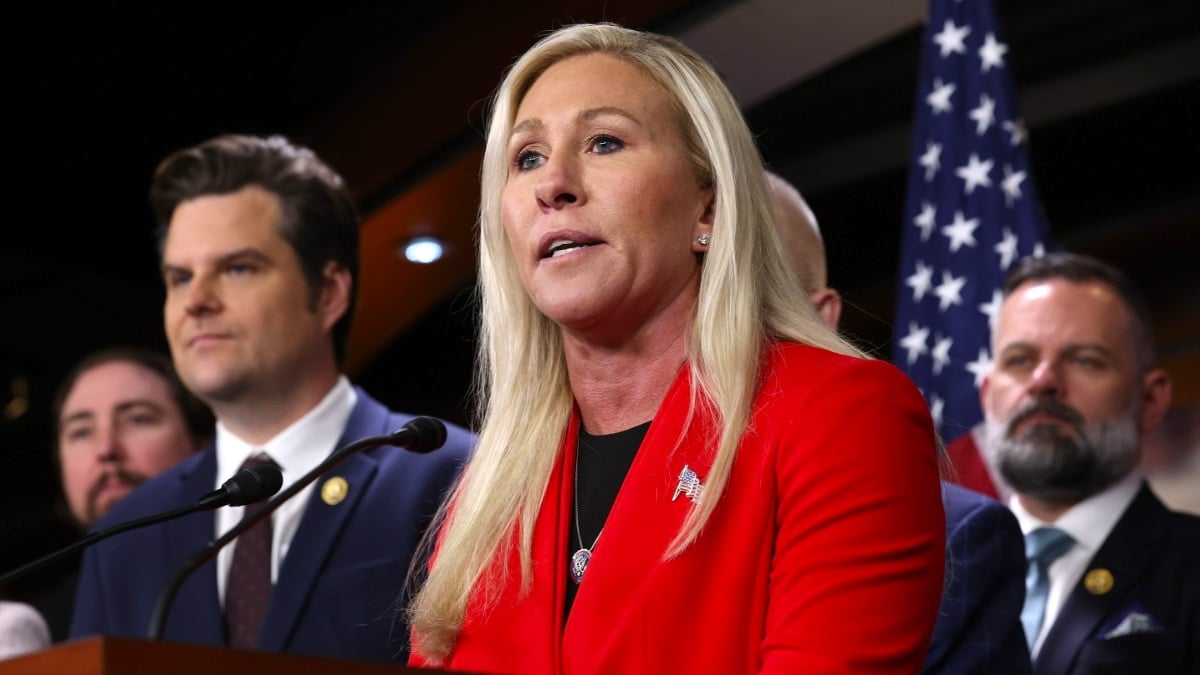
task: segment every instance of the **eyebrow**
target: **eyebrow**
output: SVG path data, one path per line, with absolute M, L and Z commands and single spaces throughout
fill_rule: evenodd
M 1090 342 L 1083 342 L 1081 343 L 1072 343 L 1067 345 L 1066 351 L 1071 352 L 1076 352 L 1088 350 L 1099 352 L 1107 356 L 1115 356 L 1117 351 L 1103 344 Z
M 1065 345 L 1063 351 L 1068 352 L 1073 352 L 1083 350 L 1095 350 L 1108 355 L 1115 354 L 1114 350 L 1100 343 L 1090 342 L 1077 342 Z M 1016 341 L 1003 346 L 998 353 L 1003 354 L 1011 350 L 1031 350 L 1040 351 L 1040 347 L 1033 343 L 1025 341 Z
M 588 122 L 604 116 L 619 116 L 641 126 L 640 121 L 630 113 L 620 108 L 612 106 L 603 106 L 584 110 L 577 114 L 575 118 L 575 123 Z M 518 134 L 535 130 L 544 126 L 539 118 L 526 118 L 514 126 L 510 134 L 510 138 Z
M 95 416 L 93 412 L 89 410 L 85 411 L 80 411 L 64 417 L 59 423 L 60 428 L 64 428 L 74 422 L 85 420 L 92 418 Z
M 161 412 L 164 407 L 157 402 L 149 399 L 131 399 L 133 400 L 123 401 L 116 406 L 116 411 L 120 413 L 140 407 L 147 407 L 152 409 L 157 412 Z M 83 410 L 71 414 L 62 419 L 59 424 L 60 428 L 64 428 L 74 422 L 91 419 L 96 416 L 92 410 Z
M 265 264 L 272 264 L 273 260 L 257 248 L 248 247 L 239 249 L 223 254 L 216 259 L 216 266 L 219 267 L 230 263 L 239 259 L 249 258 Z M 164 261 L 161 266 L 163 275 L 173 272 L 187 271 L 189 268 L 171 264 Z

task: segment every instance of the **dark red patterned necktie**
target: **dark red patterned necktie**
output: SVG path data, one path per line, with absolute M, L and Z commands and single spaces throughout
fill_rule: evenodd
M 254 648 L 257 642 L 272 589 L 271 573 L 272 525 L 269 517 L 264 519 L 240 535 L 237 539 L 225 589 L 225 613 L 229 646 L 242 648 Z M 239 469 L 242 470 L 273 462 L 266 455 L 258 454 L 247 459 Z M 247 515 L 252 513 L 247 506 Z

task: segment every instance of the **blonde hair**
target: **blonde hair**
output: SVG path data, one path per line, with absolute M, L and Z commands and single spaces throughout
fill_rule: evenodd
M 510 573 L 508 564 L 514 545 L 519 552 L 522 594 L 529 592 L 532 576 L 531 548 L 534 527 L 573 405 L 559 328 L 536 309 L 522 285 L 502 224 L 501 193 L 508 175 L 507 145 L 519 104 L 537 78 L 553 64 L 576 55 L 603 53 L 632 63 L 660 86 L 675 113 L 690 162 L 701 184 L 714 188 L 714 215 L 711 242 L 703 263 L 695 316 L 688 345 L 692 405 L 700 404 L 713 413 L 721 428 L 704 494 L 663 556 L 675 557 L 695 540 L 721 497 L 748 419 L 757 384 L 761 350 L 768 338 L 797 341 L 848 354 L 862 355 L 825 326 L 807 300 L 790 269 L 777 234 L 760 156 L 747 126 L 729 91 L 707 63 L 675 39 L 603 23 L 564 27 L 539 41 L 512 66 L 497 91 L 490 119 L 481 180 L 479 285 L 482 300 L 477 393 L 481 428 L 477 448 L 442 515 L 437 560 L 409 609 L 416 653 L 437 664 L 451 653 L 470 601 L 485 612 L 494 605 Z

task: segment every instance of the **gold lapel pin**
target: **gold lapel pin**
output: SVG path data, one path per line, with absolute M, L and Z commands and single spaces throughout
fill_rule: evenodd
M 338 475 L 325 481 L 321 489 L 321 499 L 328 505 L 333 506 L 338 504 L 344 500 L 348 493 L 348 484 L 346 480 Z
M 1087 572 L 1084 581 L 1085 588 L 1093 595 L 1103 595 L 1111 591 L 1115 583 L 1114 577 L 1108 569 L 1102 568 L 1096 568 Z

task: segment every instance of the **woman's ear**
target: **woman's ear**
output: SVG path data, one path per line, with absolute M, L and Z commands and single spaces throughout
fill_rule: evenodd
M 713 188 L 709 187 L 702 190 L 704 197 L 703 210 L 693 229 L 692 249 L 696 253 L 706 253 L 712 236 L 712 229 L 715 208 L 714 204 L 715 194 Z

